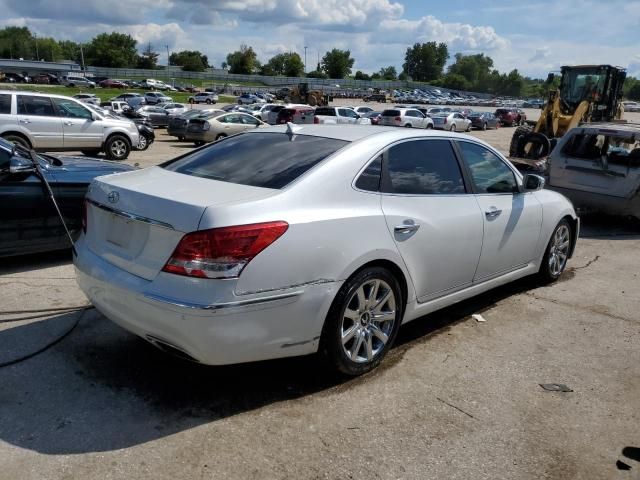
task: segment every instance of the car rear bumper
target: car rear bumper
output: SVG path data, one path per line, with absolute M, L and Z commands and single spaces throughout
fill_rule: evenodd
M 238 296 L 222 301 L 186 302 L 174 297 L 176 292 L 154 292 L 154 283 L 131 274 L 107 262 L 90 251 L 80 239 L 76 247 L 78 254 L 74 261 L 78 285 L 97 309 L 116 324 L 164 349 L 204 364 L 217 365 L 231 364 L 309 354 L 317 351 L 323 322 L 332 301 L 342 282 L 311 283 L 255 294 Z

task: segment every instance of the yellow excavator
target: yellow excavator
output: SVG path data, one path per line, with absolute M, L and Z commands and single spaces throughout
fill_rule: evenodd
M 285 99 L 289 103 L 307 104 L 311 106 L 326 106 L 329 102 L 329 96 L 324 94 L 321 90 L 309 90 L 307 83 L 301 83 L 296 87 L 292 87 L 289 91 Z
M 608 65 L 584 65 L 580 66 L 561 66 L 561 79 L 559 88 L 550 91 L 547 101 L 535 126 L 528 125 L 517 128 L 512 138 L 509 153 L 514 160 L 521 159 L 538 160 L 548 155 L 554 148 L 558 138 L 579 124 L 587 122 L 608 122 L 622 119 L 622 89 L 626 76 L 626 71 L 621 68 Z M 554 79 L 554 74 L 550 73 L 546 83 L 551 84 Z

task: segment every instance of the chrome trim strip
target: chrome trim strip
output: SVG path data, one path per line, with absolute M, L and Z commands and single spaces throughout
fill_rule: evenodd
M 144 297 L 156 301 L 179 307 L 191 309 L 204 310 L 218 310 L 230 308 L 252 306 L 295 297 L 300 295 L 304 292 L 302 290 L 282 294 L 236 301 L 212 304 L 201 304 L 182 301 L 151 293 L 143 293 Z
M 175 229 L 171 224 L 152 219 L 134 214 L 113 208 L 99 203 L 95 201 L 90 199 L 85 199 L 90 203 L 98 208 L 104 210 L 113 214 L 127 219 L 141 222 L 160 227 L 168 229 L 175 230 Z

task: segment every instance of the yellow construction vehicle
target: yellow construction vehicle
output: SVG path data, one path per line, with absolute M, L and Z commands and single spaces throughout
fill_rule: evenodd
M 309 90 L 307 83 L 301 83 L 296 87 L 290 88 L 284 100 L 290 103 L 294 103 L 307 104 L 311 106 L 326 106 L 329 102 L 329 96 L 324 94 L 321 90 Z
M 626 76 L 626 71 L 621 68 L 608 65 L 588 65 L 584 66 L 561 66 L 561 75 L 560 88 L 550 91 L 546 103 L 535 126 L 522 126 L 516 129 L 512 138 L 509 152 L 511 157 L 536 160 L 545 157 L 553 150 L 558 138 L 579 124 L 586 122 L 604 122 L 622 119 L 622 89 Z M 555 76 L 550 73 L 546 83 L 551 84 Z

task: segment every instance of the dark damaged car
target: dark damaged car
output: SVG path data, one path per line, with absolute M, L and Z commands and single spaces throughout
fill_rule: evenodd
M 59 217 L 43 183 L 36 173 L 29 151 L 0 138 L 0 257 L 10 256 L 69 248 L 69 243 Z M 82 228 L 83 206 L 84 197 L 89 185 L 95 177 L 132 170 L 132 166 L 110 161 L 77 157 L 37 154 L 36 157 L 43 174 L 52 188 L 68 227 L 73 236 L 78 236 Z

